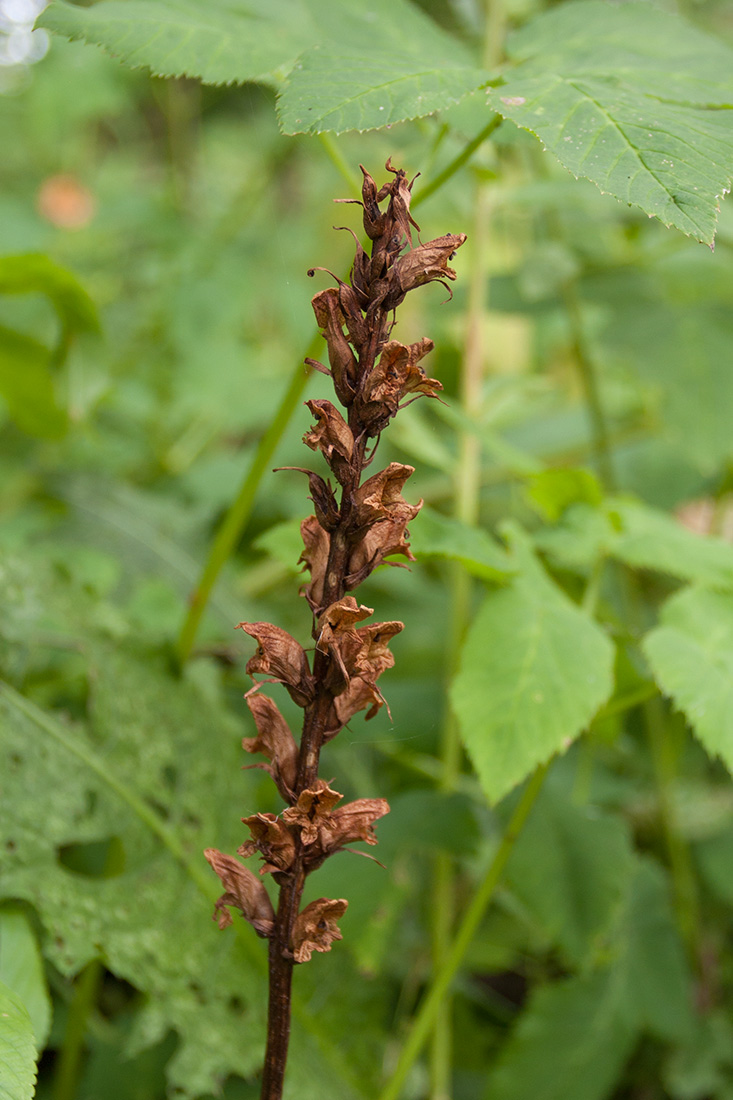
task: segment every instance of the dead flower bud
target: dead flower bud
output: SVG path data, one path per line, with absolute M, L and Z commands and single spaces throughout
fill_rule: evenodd
M 468 239 L 465 234 L 445 234 L 443 236 L 410 250 L 396 260 L 390 274 L 390 290 L 385 299 L 384 305 L 387 309 L 396 307 L 410 290 L 433 281 L 455 280 L 456 272 L 447 265 L 456 250 Z
M 246 858 L 259 851 L 264 861 L 259 874 L 272 873 L 276 880 L 280 882 L 279 873 L 289 871 L 293 864 L 295 853 L 295 840 L 287 825 L 273 813 L 257 813 L 241 820 L 251 831 L 252 839 L 238 848 L 238 853 Z
M 216 901 L 213 917 L 218 923 L 220 929 L 224 929 L 232 923 L 232 918 L 227 906 L 236 907 L 262 938 L 270 937 L 274 929 L 275 913 L 264 885 L 258 877 L 236 859 L 215 849 L 209 848 L 204 851 L 205 857 L 222 882 L 226 892 Z
M 349 572 L 345 579 L 347 589 L 356 588 L 382 561 L 395 566 L 402 563 L 386 561 L 389 557 L 399 554 L 411 562 L 416 560 L 410 549 L 407 539 L 409 533 L 404 519 L 381 521 L 370 528 L 356 546 L 349 560 Z
M 332 942 L 343 939 L 337 923 L 348 907 L 348 902 L 344 899 L 333 900 L 321 898 L 312 902 L 299 913 L 294 924 L 292 936 L 292 948 L 295 961 L 300 963 L 309 961 L 313 951 L 326 952 L 330 950 Z
M 354 503 L 356 516 L 355 527 L 361 533 L 375 524 L 385 520 L 407 524 L 417 515 L 422 505 L 422 501 L 414 506 L 407 503 L 401 495 L 401 489 L 414 471 L 414 467 L 393 462 L 389 466 L 365 481 L 354 493 Z
M 350 843 L 360 840 L 375 846 L 377 840 L 374 830 L 374 823 L 389 812 L 390 807 L 385 799 L 359 799 L 338 809 L 334 810 L 325 826 L 328 831 L 329 839 L 323 842 L 327 854 Z
M 317 614 L 321 611 L 325 577 L 330 546 L 330 538 L 328 533 L 323 529 L 316 516 L 310 516 L 301 523 L 301 534 L 304 544 L 304 549 L 299 560 L 311 574 L 311 582 L 303 588 L 303 592 L 311 608 Z
M 358 366 L 356 358 L 343 330 L 345 318 L 339 302 L 339 290 L 331 287 L 315 295 L 312 300 L 312 306 L 319 328 L 327 343 L 330 365 L 336 393 L 340 401 L 347 407 L 355 395 Z
M 433 342 L 427 338 L 408 346 L 392 340 L 384 346 L 379 360 L 367 379 L 359 398 L 360 414 L 371 436 L 382 431 L 390 419 L 395 416 L 406 396 L 413 393 L 434 398 L 443 387 L 439 381 L 428 377 L 418 362 L 434 348 Z
M 252 676 L 257 672 L 270 676 L 275 680 L 284 684 L 296 704 L 304 708 L 312 701 L 314 694 L 314 682 L 304 650 L 294 638 L 281 628 L 265 622 L 248 623 L 242 621 L 237 625 L 258 642 L 258 649 L 246 666 L 247 673 Z
M 342 799 L 343 795 L 332 789 L 322 780 L 316 780 L 312 788 L 308 788 L 301 793 L 296 804 L 283 812 L 282 818 L 289 824 L 300 828 L 301 840 L 305 846 L 311 845 L 318 839 L 320 827 L 331 818 L 331 809 Z
M 354 440 L 352 432 L 339 412 L 329 400 L 310 400 L 305 402 L 317 421 L 316 426 L 304 435 L 303 442 L 313 450 L 320 450 L 326 459 L 338 480 L 343 483 L 348 475 L 354 447 Z
M 270 764 L 255 764 L 250 766 L 264 769 L 270 774 L 285 802 L 291 802 L 296 779 L 298 752 L 297 746 L 287 723 L 274 701 L 266 696 L 255 693 L 244 696 L 257 726 L 258 734 L 257 738 L 244 738 L 241 745 L 247 753 L 261 753 L 268 757 Z

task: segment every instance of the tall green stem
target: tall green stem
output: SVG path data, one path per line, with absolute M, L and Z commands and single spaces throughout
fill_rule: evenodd
M 486 183 L 479 183 L 476 190 L 475 211 L 470 237 L 472 247 L 466 336 L 461 377 L 461 406 L 465 423 L 472 418 L 481 401 L 485 355 L 483 332 L 487 293 L 487 252 L 489 213 L 489 191 Z M 439 853 L 435 861 L 431 932 L 433 964 L 437 969 L 450 946 L 455 913 L 455 879 L 453 861 L 448 853 Z M 455 517 L 462 522 L 473 525 L 478 521 L 481 478 L 481 443 L 476 433 L 464 427 L 459 436 L 459 455 L 455 478 Z M 445 998 L 437 1013 L 431 1047 L 431 1100 L 449 1100 L 452 1069 L 452 1008 L 450 996 Z M 473 581 L 466 571 L 458 566 L 452 570 L 450 587 L 452 612 L 449 653 L 446 663 L 449 677 L 456 673 L 460 648 L 469 622 Z M 454 790 L 460 773 L 461 749 L 459 730 L 454 715 L 447 709 L 442 732 L 441 754 L 442 770 L 440 788 L 445 791 Z
M 549 767 L 549 762 L 538 769 L 528 783 L 511 817 L 499 846 L 476 893 L 471 900 L 458 927 L 450 945 L 416 1014 L 392 1076 L 377 1100 L 398 1100 L 408 1075 L 430 1034 L 441 1005 L 485 914 L 487 908 L 501 879 L 509 857 L 540 791 Z

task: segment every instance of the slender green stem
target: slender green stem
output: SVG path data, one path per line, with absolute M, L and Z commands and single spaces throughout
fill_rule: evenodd
M 588 344 L 585 332 L 579 298 L 574 286 L 568 286 L 564 294 L 565 304 L 570 324 L 577 367 L 583 388 L 590 423 L 594 455 L 599 474 L 607 490 L 614 491 L 617 487 L 613 465 L 609 431 L 600 395 L 595 365 Z
M 471 420 L 480 406 L 485 363 L 483 332 L 487 292 L 487 270 L 489 207 L 488 186 L 482 182 L 477 187 L 474 217 L 471 232 L 471 253 L 467 326 L 460 385 L 461 391 L 462 425 Z M 478 520 L 481 483 L 481 441 L 476 432 L 462 426 L 459 430 L 459 455 L 455 477 L 455 517 L 464 523 L 475 524 Z M 449 948 L 455 916 L 455 883 L 454 862 L 448 853 L 439 853 L 435 859 L 431 923 L 433 964 L 437 968 Z M 436 1016 L 430 1058 L 431 1100 L 449 1100 L 451 1089 L 452 1060 L 452 999 L 447 995 Z M 459 650 L 469 623 L 473 581 L 463 568 L 456 566 L 451 573 L 451 603 L 452 611 L 449 654 L 447 662 L 449 676 L 457 670 Z M 461 747 L 459 728 L 454 716 L 448 708 L 443 726 L 441 745 L 442 773 L 440 787 L 446 791 L 454 790 L 460 773 Z
M 75 1100 L 78 1088 L 78 1081 L 88 1024 L 88 1020 L 96 1002 L 103 975 L 103 967 L 99 959 L 92 959 L 77 978 L 74 987 L 74 993 L 69 1006 L 63 1044 L 60 1050 L 54 1073 L 52 1092 L 52 1100 Z
M 502 122 L 502 117 L 496 114 L 485 127 L 471 140 L 451 162 L 426 185 L 417 191 L 411 205 L 413 210 L 443 187 L 468 161 L 476 150 L 489 138 Z
M 342 154 L 332 134 L 328 133 L 318 134 L 318 139 L 332 163 L 356 197 L 360 197 L 360 181 L 356 179 L 351 167 Z
M 471 900 L 442 963 L 421 1003 L 404 1044 L 393 1075 L 379 1096 L 378 1100 L 397 1100 L 411 1068 L 427 1041 L 440 1006 L 478 929 L 501 878 L 512 850 L 540 791 L 549 767 L 549 763 L 539 767 L 528 783 L 511 817 L 499 846 L 478 889 Z
M 179 636 L 176 649 L 179 664 L 183 665 L 191 654 L 200 622 L 217 578 L 237 543 L 250 517 L 256 493 L 263 475 L 299 401 L 310 373 L 310 368 L 299 366 L 291 380 L 272 421 L 261 438 L 251 465 L 237 495 L 216 534 L 200 579 L 190 598 L 188 611 Z M 321 339 L 318 335 L 308 348 L 307 357 L 314 358 L 320 347 Z

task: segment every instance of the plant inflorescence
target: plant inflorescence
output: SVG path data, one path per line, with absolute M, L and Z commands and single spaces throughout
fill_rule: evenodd
M 395 462 L 362 480 L 375 455 L 381 433 L 399 410 L 420 396 L 437 397 L 441 382 L 427 376 L 420 362 L 434 347 L 427 337 L 408 345 L 391 339 L 396 310 L 410 291 L 424 284 L 456 279 L 448 263 L 467 236 L 450 234 L 413 246 L 413 231 L 420 231 L 410 213 L 412 183 L 387 161 L 391 178 L 379 189 L 364 167 L 362 191 L 363 225 L 371 246 L 369 254 L 358 241 L 350 280 L 316 293 L 311 305 L 327 345 L 329 367 L 310 359 L 308 364 L 330 377 L 343 413 L 328 399 L 307 401 L 316 422 L 303 438 L 307 446 L 323 455 L 341 493 L 316 472 L 305 469 L 315 512 L 300 524 L 304 547 L 301 560 L 310 578 L 303 591 L 313 614 L 313 660 L 287 631 L 264 621 L 238 625 L 257 642 L 257 651 L 247 664 L 247 674 L 265 676 L 245 695 L 258 735 L 243 741 L 244 750 L 266 756 L 264 765 L 288 807 L 281 813 L 257 813 L 243 819 L 251 837 L 238 849 L 241 857 L 259 856 L 262 862 L 259 876 L 234 857 L 210 848 L 204 853 L 226 890 L 216 903 L 215 914 L 221 929 L 231 924 L 230 907 L 238 911 L 269 942 L 269 993 L 268 1037 L 262 1088 L 262 1100 L 276 1100 L 282 1093 L 289 1035 L 292 968 L 342 938 L 337 924 L 347 907 L 347 900 L 320 898 L 300 909 L 306 877 L 343 846 L 359 840 L 375 845 L 374 823 L 390 809 L 385 799 L 360 799 L 340 806 L 342 795 L 318 774 L 321 749 L 361 710 L 371 719 L 385 703 L 377 679 L 395 662 L 388 643 L 404 626 L 398 621 L 364 624 L 374 612 L 350 595 L 379 565 L 398 555 L 412 562 L 407 526 L 421 509 L 403 499 L 402 489 L 415 468 Z M 275 701 L 260 692 L 262 683 L 281 683 L 304 713 L 299 747 Z M 275 911 L 261 876 L 269 873 L 280 889 Z

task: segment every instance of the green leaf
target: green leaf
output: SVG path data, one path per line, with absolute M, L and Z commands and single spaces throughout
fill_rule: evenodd
M 564 5 L 538 16 L 508 40 L 508 53 L 518 67 L 505 73 L 506 82 L 489 96 L 491 107 L 535 134 L 572 174 L 590 179 L 601 189 L 704 242 L 712 244 L 720 200 L 730 187 L 733 146 L 733 118 L 727 109 L 733 102 L 733 53 L 724 44 L 709 37 L 675 15 L 641 2 L 613 5 L 593 0 Z
M 278 4 L 263 4 L 253 0 L 215 0 L 203 6 L 193 0 L 158 0 L 153 4 L 140 0 L 105 0 L 90 7 L 80 7 L 56 0 L 39 17 L 36 24 L 72 40 L 79 39 L 100 46 L 132 67 L 145 67 L 156 75 L 197 77 L 207 84 L 225 84 L 252 81 L 279 84 L 302 50 L 319 39 L 321 34 L 302 0 L 278 0 Z
M 632 566 L 662 572 L 681 579 L 718 587 L 733 588 L 733 546 L 722 538 L 699 535 L 682 526 L 674 517 L 633 500 L 612 499 L 607 502 L 609 515 L 620 529 L 611 543 L 610 550 L 613 556 Z
M 29 1014 L 18 995 L 0 981 L 0 1100 L 32 1100 L 36 1075 L 35 1061 L 36 1057 L 33 1028 Z
M 559 468 L 545 470 L 528 477 L 526 494 L 529 500 L 545 518 L 553 522 L 557 521 L 565 510 L 573 504 L 580 502 L 596 505 L 601 503 L 603 496 L 603 490 L 595 475 L 589 469 L 579 468 Z
M 327 43 L 320 42 L 304 53 L 285 83 L 278 107 L 281 128 L 285 134 L 374 129 L 448 108 L 488 79 L 488 74 L 478 66 L 467 49 L 406 0 L 381 0 L 365 5 L 342 5 L 342 17 L 330 22 Z
M 485 1095 L 487 1100 L 567 1100 L 603 1100 L 611 1093 L 635 1041 L 636 1029 L 626 1015 L 622 986 L 612 969 L 588 974 L 539 987 L 533 994 L 512 1035 L 502 1050 L 497 1067 L 490 1075 Z
M 410 528 L 410 542 L 412 550 L 418 558 L 435 557 L 458 561 L 472 574 L 490 581 L 503 581 L 515 571 L 513 563 L 507 554 L 491 536 L 484 530 L 445 516 L 424 506 Z
M 548 938 L 561 946 L 569 959 L 580 966 L 597 947 L 597 940 L 610 926 L 627 891 L 632 871 L 632 854 L 629 831 L 621 819 L 598 813 L 595 809 L 578 805 L 569 800 L 567 793 L 546 785 L 515 846 L 507 866 L 506 877 L 510 887 L 537 920 Z
M 641 1028 L 664 1040 L 679 1041 L 685 1038 L 693 1028 L 692 995 L 692 980 L 670 898 L 668 881 L 661 869 L 650 860 L 637 858 L 627 904 L 622 916 L 618 933 L 621 949 L 615 964 L 625 986 L 626 1016 Z
M 26 914 L 19 906 L 3 905 L 0 909 L 0 981 L 16 993 L 20 998 L 28 1011 L 32 1021 L 37 1050 L 41 1051 L 45 1046 L 51 1024 L 51 1003 L 46 983 L 41 954 L 33 928 Z
M 25 254 L 0 257 L 0 294 L 15 294 L 40 293 L 49 298 L 65 331 L 69 333 L 99 332 L 99 322 L 95 304 L 73 274 L 40 253 Z
M 684 713 L 696 734 L 710 755 L 720 757 L 729 770 L 733 772 L 733 593 L 724 593 L 694 587 L 685 589 L 667 602 L 662 609 L 660 625 L 647 634 L 642 644 L 656 679 L 662 689 Z
M 50 352 L 44 345 L 29 337 L 0 325 L 0 393 L 6 402 L 9 414 L 20 428 L 32 435 L 42 438 L 59 438 L 67 428 L 67 415 L 56 403 L 55 389 L 50 367 Z
M 507 588 L 488 594 L 470 630 L 462 652 L 460 670 L 451 687 L 451 702 L 460 724 L 463 740 L 487 797 L 493 802 L 501 798 L 539 764 L 567 748 L 574 738 L 586 727 L 612 690 L 613 647 L 601 629 L 556 586 L 523 546 L 517 555 L 520 574 Z

